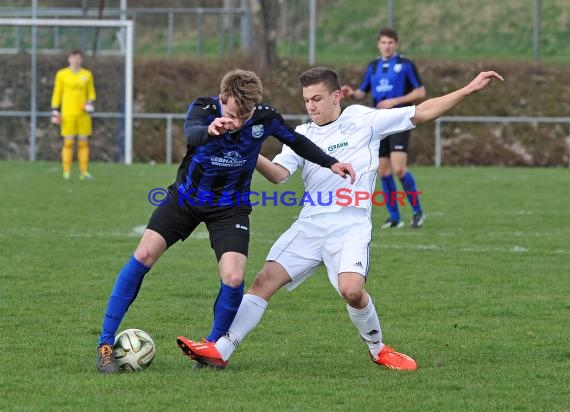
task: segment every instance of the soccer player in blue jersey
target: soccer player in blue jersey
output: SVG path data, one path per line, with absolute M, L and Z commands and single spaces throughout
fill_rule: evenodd
M 413 62 L 397 52 L 398 46 L 398 36 L 396 31 L 391 28 L 382 28 L 379 33 L 377 43 L 380 56 L 368 65 L 362 82 L 356 91 L 347 85 L 343 86 L 342 91 L 345 97 L 351 97 L 357 100 L 363 99 L 367 94 L 371 93 L 373 106 L 382 109 L 412 105 L 424 98 L 426 94 L 419 75 Z M 383 191 L 389 200 L 385 203 L 390 216 L 381 228 L 399 228 L 404 226 L 399 211 L 398 202 L 392 200 L 397 189 L 393 174 L 397 175 L 406 193 L 418 193 L 416 183 L 412 174 L 407 168 L 407 153 L 409 145 L 410 130 L 394 134 L 381 141 L 379 152 L 380 162 L 379 171 Z M 408 199 L 413 210 L 413 216 L 410 226 L 414 228 L 422 227 L 424 220 L 424 215 L 419 198 L 413 194 L 409 194 Z
M 305 137 L 288 126 L 275 108 L 262 103 L 262 82 L 253 71 L 234 70 L 227 73 L 221 81 L 220 94 L 214 97 L 201 97 L 191 103 L 187 112 L 184 127 L 187 144 L 187 153 L 179 167 L 175 183 L 168 187 L 169 199 L 167 203 L 155 209 L 138 245 L 130 259 L 118 274 L 106 308 L 97 350 L 97 369 L 103 373 L 114 373 L 119 370 L 112 357 L 112 346 L 120 323 L 138 293 L 145 275 L 166 250 L 179 240 L 185 240 L 201 222 L 205 223 L 210 235 L 210 242 L 219 264 L 220 290 L 214 305 L 214 318 L 211 331 L 206 340 L 213 342 L 226 333 L 234 318 L 243 297 L 245 270 L 248 252 L 250 206 L 247 195 L 263 141 L 270 136 L 274 136 L 304 158 L 344 178 L 350 176 L 353 183 L 355 176 L 351 165 L 338 162 Z

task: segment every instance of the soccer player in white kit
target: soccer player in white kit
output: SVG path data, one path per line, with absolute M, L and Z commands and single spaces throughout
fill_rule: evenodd
M 330 283 L 347 303 L 349 317 L 368 346 L 371 359 L 374 363 L 398 370 L 415 370 L 418 366 L 414 359 L 383 344 L 380 322 L 372 300 L 364 288 L 369 266 L 371 231 L 371 200 L 354 197 L 349 205 L 345 197 L 341 202 L 334 197 L 339 189 L 345 194 L 358 192 L 372 194 L 375 185 L 379 146 L 382 138 L 414 127 L 418 124 L 434 120 L 455 106 L 467 96 L 486 87 L 492 79 L 504 80 L 494 71 L 482 72 L 467 86 L 446 95 L 428 100 L 417 106 L 388 109 L 376 109 L 360 105 L 352 105 L 342 110 L 340 103 L 342 98 L 340 81 L 334 70 L 318 66 L 302 73 L 299 78 L 307 111 L 312 121 L 297 127 L 296 131 L 306 136 L 326 152 L 344 162 L 351 163 L 357 176 L 353 184 L 300 157 L 287 147 L 271 161 L 260 155 L 256 169 L 273 183 L 282 183 L 300 168 L 306 192 L 314 202 L 306 202 L 298 218 L 288 230 L 280 236 L 269 252 L 263 268 L 256 277 L 251 288 L 245 295 L 228 333 L 216 342 L 196 342 L 181 336 L 177 340 L 184 353 L 201 364 L 221 368 L 226 366 L 231 355 L 249 332 L 259 323 L 271 297 L 283 286 L 292 290 L 313 274 L 321 264 L 325 265 Z

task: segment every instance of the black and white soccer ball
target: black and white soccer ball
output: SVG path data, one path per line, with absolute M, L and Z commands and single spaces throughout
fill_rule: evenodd
M 123 331 L 116 335 L 113 351 L 113 357 L 120 370 L 125 372 L 138 371 L 145 369 L 150 365 L 156 354 L 156 346 L 151 336 L 143 330 L 131 328 Z

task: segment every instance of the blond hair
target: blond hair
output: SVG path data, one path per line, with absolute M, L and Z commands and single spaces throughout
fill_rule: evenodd
M 226 73 L 221 82 L 220 89 L 221 100 L 225 105 L 230 97 L 234 97 L 240 115 L 244 115 L 252 112 L 257 104 L 261 102 L 263 91 L 262 83 L 259 77 L 255 72 L 238 69 Z

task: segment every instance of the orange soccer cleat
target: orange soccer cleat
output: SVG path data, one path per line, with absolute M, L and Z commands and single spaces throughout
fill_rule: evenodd
M 408 356 L 402 353 L 397 352 L 392 348 L 386 345 L 384 345 L 377 358 L 375 359 L 371 357 L 373 361 L 377 364 L 385 366 L 392 369 L 403 370 L 417 370 L 417 364 L 415 360 Z
M 196 342 L 179 335 L 177 339 L 177 343 L 186 356 L 188 356 L 199 363 L 205 365 L 218 369 L 224 369 L 228 362 L 224 360 L 216 348 L 214 343 L 207 341 L 204 339 L 200 342 Z

